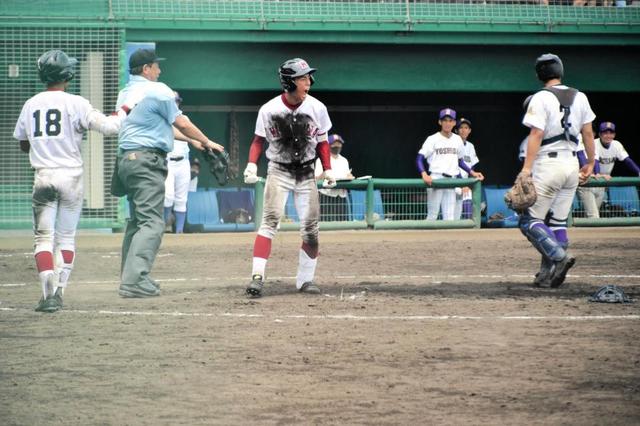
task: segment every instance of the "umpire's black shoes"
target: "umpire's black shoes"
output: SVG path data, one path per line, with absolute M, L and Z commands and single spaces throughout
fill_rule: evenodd
M 317 285 L 312 282 L 304 282 L 299 290 L 301 293 L 314 294 L 321 294 L 321 291 Z
M 553 270 L 551 275 L 550 282 L 550 287 L 555 288 L 560 287 L 564 282 L 568 271 L 575 263 L 576 259 L 572 256 L 566 255 L 564 259 L 558 262 L 555 262 Z
M 160 290 L 150 282 L 146 282 L 143 284 L 121 284 L 119 290 L 119 296 L 126 298 L 141 298 L 159 296 L 160 294 Z
M 263 276 L 256 274 L 252 276 L 252 280 L 249 285 L 246 289 L 246 294 L 250 297 L 255 298 L 259 298 L 262 296 L 262 292 L 264 284 Z

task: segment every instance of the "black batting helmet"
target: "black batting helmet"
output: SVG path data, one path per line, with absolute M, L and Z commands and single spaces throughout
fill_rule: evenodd
M 315 68 L 311 68 L 305 60 L 300 58 L 294 58 L 286 61 L 279 66 L 279 75 L 281 84 L 284 90 L 288 92 L 292 92 L 296 90 L 296 86 L 294 80 L 296 78 L 309 74 L 312 86 L 314 82 L 313 74 L 316 70 Z
M 563 64 L 560 58 L 554 54 L 548 53 L 544 54 L 537 58 L 535 65 L 535 69 L 539 80 L 545 82 L 555 78 L 559 79 L 563 77 L 564 72 L 563 68 Z
M 78 61 L 74 58 L 70 57 L 64 52 L 61 50 L 50 50 L 41 55 L 37 62 L 38 73 L 42 83 L 49 84 L 69 81 L 75 77 L 75 70 L 74 68 Z

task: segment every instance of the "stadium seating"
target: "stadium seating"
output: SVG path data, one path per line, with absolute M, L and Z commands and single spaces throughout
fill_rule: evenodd
M 482 218 L 482 226 L 492 228 L 496 228 L 505 227 L 510 228 L 518 226 L 518 217 L 517 213 L 507 207 L 504 201 L 504 195 L 509 189 L 509 187 L 484 186 L 483 189 L 483 197 L 486 201 L 486 212 L 485 217 Z
M 367 191 L 363 190 L 352 190 L 349 191 L 351 202 L 351 211 L 353 219 L 351 220 L 361 221 L 365 220 L 366 210 L 366 195 Z M 384 219 L 384 208 L 382 200 L 381 191 L 379 190 L 374 190 L 374 213 L 378 215 L 378 220 Z
M 206 191 L 188 192 L 187 211 L 187 221 L 185 228 L 185 232 L 225 232 L 238 230 L 235 223 L 227 224 L 223 223 L 220 217 L 219 212 L 218 201 L 216 191 L 212 190 Z
M 608 188 L 608 202 L 610 207 L 618 206 L 621 207 L 625 216 L 636 216 L 640 214 L 640 201 L 637 188 L 634 186 L 623 186 L 617 187 L 613 186 Z

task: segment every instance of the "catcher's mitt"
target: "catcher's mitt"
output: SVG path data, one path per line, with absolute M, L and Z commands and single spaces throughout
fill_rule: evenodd
M 514 184 L 510 190 L 505 194 L 504 199 L 507 206 L 511 209 L 517 211 L 523 211 L 535 204 L 537 197 L 536 191 L 531 174 L 529 174 L 520 172 L 517 177 Z
M 209 165 L 211 173 L 216 179 L 220 185 L 226 185 L 231 177 L 229 174 L 229 155 L 226 151 L 220 152 L 211 149 L 207 149 L 203 152 L 203 156 Z

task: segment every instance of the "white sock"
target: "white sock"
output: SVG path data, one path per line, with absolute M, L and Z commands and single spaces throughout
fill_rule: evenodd
M 317 263 L 317 258 L 311 259 L 304 250 L 300 249 L 299 254 L 299 262 L 297 275 L 296 280 L 296 286 L 298 290 L 302 287 L 303 283 L 313 281 L 315 275 L 315 271 Z
M 59 287 L 63 288 L 63 292 L 67 285 L 68 281 L 73 268 L 73 264 L 66 264 L 66 263 L 62 265 L 62 267 L 57 269 L 58 279 L 58 287 Z
M 39 273 L 39 277 L 41 284 L 42 289 L 45 299 L 50 295 L 52 295 L 54 291 L 53 286 L 53 280 L 49 278 L 54 275 L 54 270 L 46 270 Z
M 255 275 L 259 275 L 263 277 L 264 280 L 265 275 L 265 271 L 266 267 L 267 259 L 258 257 L 253 257 L 253 261 L 252 276 Z

